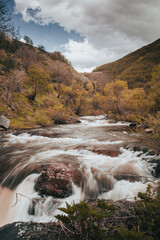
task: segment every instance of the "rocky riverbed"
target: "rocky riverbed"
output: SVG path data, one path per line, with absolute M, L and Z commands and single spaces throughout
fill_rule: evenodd
M 11 239 L 23 239 L 27 239 L 27 231 L 35 233 L 41 229 L 43 235 L 47 225 L 56 228 L 59 235 L 60 234 L 59 227 L 54 223 L 50 224 L 46 223 L 55 219 L 48 213 L 59 214 L 57 208 L 65 206 L 65 202 L 69 203 L 89 200 L 93 203 L 98 198 L 113 201 L 120 206 L 118 214 L 132 216 L 131 210 L 127 213 L 129 206 L 134 205 L 133 201 L 138 192 L 144 192 L 148 184 L 152 184 L 153 187 L 157 187 L 159 183 L 160 169 L 160 158 L 157 152 L 142 142 L 137 134 L 133 133 L 129 123 L 121 122 L 116 123 L 103 116 L 91 117 L 81 117 L 81 123 L 65 125 L 56 125 L 52 127 L 27 130 L 21 130 L 8 133 L 3 135 L 0 139 L 0 179 L 1 183 L 0 194 L 0 213 L 1 211 L 0 223 L 3 227 L 0 232 L 0 237 L 9 234 L 14 233 Z M 124 220 L 129 224 L 134 223 L 134 218 L 131 222 Z M 48 212 L 44 210 L 48 208 Z M 22 231 L 25 227 L 26 231 Z M 17 235 L 20 231 L 21 235 Z M 30 223 L 33 220 L 34 224 Z

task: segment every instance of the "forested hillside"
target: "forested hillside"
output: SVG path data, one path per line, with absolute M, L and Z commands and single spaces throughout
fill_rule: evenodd
M 114 62 L 97 67 L 94 71 L 95 72 L 103 72 L 107 73 L 111 75 L 113 79 L 118 79 L 122 80 L 127 81 L 129 88 L 142 87 L 146 89 L 150 87 L 153 76 L 153 72 L 155 72 L 159 63 L 160 63 L 160 39 L 158 39 L 158 40 L 148 45 L 141 48 L 136 51 L 131 53 L 120 59 Z
M 65 123 L 70 121 L 72 116 L 81 115 L 100 114 L 101 112 L 100 108 L 95 103 L 95 89 L 91 80 L 74 70 L 66 58 L 59 52 L 49 53 L 40 48 L 37 48 L 29 44 L 25 44 L 15 39 L 9 38 L 1 34 L 0 43 L 0 113 L 8 117 L 11 121 L 11 127 L 21 128 L 22 127 L 32 127 L 38 125 L 47 126 L 56 123 Z
M 97 67 L 91 75 L 100 73 L 104 75 L 109 75 L 108 82 L 103 89 L 103 93 L 106 97 L 106 107 L 105 111 L 111 113 L 121 119 L 123 118 L 129 120 L 142 122 L 144 118 L 150 119 L 150 115 L 155 116 L 159 116 L 160 106 L 160 39 L 133 52 L 118 60 L 114 62 Z M 94 80 L 98 81 L 98 77 Z

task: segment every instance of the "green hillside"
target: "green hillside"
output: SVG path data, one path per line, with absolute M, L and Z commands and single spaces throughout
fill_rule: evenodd
M 98 67 L 94 70 L 94 72 L 103 71 L 101 72 L 106 72 L 111 75 L 113 79 L 119 79 L 125 81 L 129 82 L 128 83 L 129 88 L 141 87 L 148 88 L 148 83 L 151 81 L 152 77 L 152 71 L 153 73 L 155 67 L 160 63 L 160 39 L 159 39 L 154 42 L 137 50 L 114 62 L 102 65 Z

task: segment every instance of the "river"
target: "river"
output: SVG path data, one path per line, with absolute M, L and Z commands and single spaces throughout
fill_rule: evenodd
M 104 116 L 90 116 L 81 118 L 81 123 L 77 124 L 63 125 L 56 125 L 52 127 L 20 131 L 14 131 L 13 133 L 7 134 L 0 139 L 0 179 L 1 183 L 0 192 L 0 226 L 16 221 L 35 221 L 44 222 L 53 220 L 53 216 L 46 211 L 47 209 L 54 214 L 60 213 L 56 208 L 65 206 L 65 202 L 71 203 L 87 199 L 93 200 L 100 198 L 118 200 L 125 199 L 133 201 L 139 191 L 145 191 L 148 184 L 156 185 L 158 180 L 153 175 L 155 166 L 152 160 L 154 156 L 137 149 L 137 151 L 132 147 L 136 144 L 140 144 L 137 139 L 135 134 L 130 131 L 129 124 L 120 122 L 116 123 L 109 120 Z M 43 195 L 35 190 L 35 183 L 40 175 L 37 169 L 48 163 L 52 165 L 62 163 L 69 168 L 76 174 L 80 174 L 78 182 L 72 180 L 72 194 L 64 198 L 59 198 Z

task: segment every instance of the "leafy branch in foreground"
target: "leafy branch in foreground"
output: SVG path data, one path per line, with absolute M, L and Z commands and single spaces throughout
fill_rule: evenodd
M 157 191 L 157 192 L 150 188 L 152 187 L 149 185 L 146 193 L 139 193 L 138 196 L 140 199 L 137 203 L 139 215 L 138 219 L 138 223 L 140 227 L 140 231 L 145 231 L 147 235 L 151 237 L 150 239 L 154 239 L 158 240 L 160 235 L 160 190 Z
M 111 216 L 112 214 L 116 209 L 115 207 L 106 203 L 105 200 L 97 200 L 97 204 L 96 208 L 89 205 L 88 203 L 84 202 L 73 204 L 72 206 L 67 203 L 66 204 L 66 208 L 59 208 L 59 210 L 68 215 L 56 215 L 56 219 L 57 218 L 61 221 L 71 230 L 73 234 L 73 238 L 72 239 L 86 240 L 93 239 L 93 240 L 108 239 L 104 229 L 101 226 L 102 220 Z
M 115 238 L 112 239 L 117 240 L 159 240 L 160 232 L 160 190 L 156 191 L 152 189 L 150 185 L 147 188 L 146 194 L 141 192 L 138 194 L 139 200 L 137 200 L 137 208 L 138 214 L 137 219 L 138 229 L 134 228 L 130 230 L 121 225 L 118 231 L 119 236 Z

